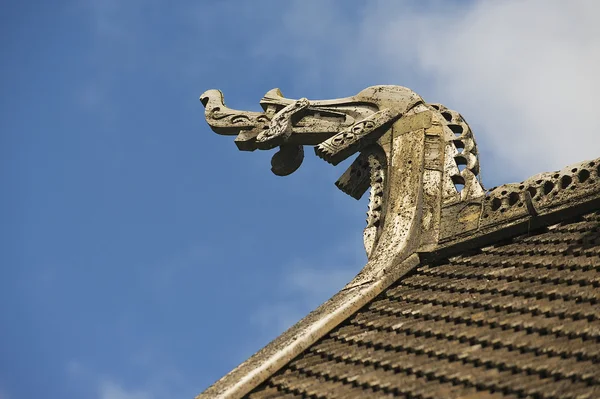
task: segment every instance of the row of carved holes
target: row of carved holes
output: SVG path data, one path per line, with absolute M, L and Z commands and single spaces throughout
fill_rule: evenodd
M 586 181 L 593 182 L 593 180 L 589 180 L 592 174 L 586 169 L 582 169 L 578 171 L 578 168 L 572 169 L 572 173 L 577 173 L 577 178 L 580 183 L 585 183 Z M 574 179 L 568 175 L 563 175 L 560 179 L 560 186 L 562 190 L 567 189 L 570 185 L 572 190 L 576 187 L 571 185 Z M 548 195 L 555 189 L 555 183 L 551 181 L 545 181 L 542 187 L 543 195 Z M 509 194 L 508 203 L 509 207 L 515 205 L 519 200 L 519 195 L 516 191 Z M 491 207 L 492 211 L 497 211 L 502 205 L 502 200 L 497 197 L 493 197 Z M 528 187 L 527 190 L 532 198 L 536 198 L 537 200 L 538 191 L 536 187 Z M 600 178 L 600 165 L 598 165 L 596 172 Z M 589 164 L 590 168 L 595 166 L 595 162 L 590 162 Z M 560 175 L 557 172 L 553 177 L 557 179 Z M 525 185 L 521 185 L 518 189 L 524 189 Z M 503 191 L 500 195 L 506 195 L 507 191 Z M 536 183 L 541 184 L 541 180 Z
M 459 194 L 464 188 L 465 182 L 463 176 L 457 175 L 451 177 L 454 184 L 456 190 Z M 459 155 L 454 158 L 457 166 L 460 172 L 461 172 L 466 168 L 467 164 L 467 159 L 463 155 Z M 453 124 L 448 124 L 448 126 L 453 132 L 456 137 L 458 137 L 463 134 L 463 129 L 461 125 Z M 463 140 L 454 140 L 455 146 L 459 154 L 463 153 L 465 146 Z M 443 112 L 442 115 L 449 123 L 452 119 L 452 115 L 447 112 Z
M 456 175 L 451 177 L 457 192 L 460 193 L 464 187 L 465 182 L 463 177 L 459 175 Z M 463 134 L 463 127 L 458 124 L 452 124 L 450 123 L 447 125 L 457 138 Z M 467 162 L 466 158 L 462 156 L 456 156 L 455 159 L 457 166 L 461 172 L 466 168 Z M 454 116 L 449 112 L 444 110 L 441 114 L 447 122 L 452 122 Z M 454 143 L 460 155 L 464 149 L 464 143 L 460 140 L 455 140 Z M 439 106 L 435 105 L 432 107 L 439 110 Z
M 465 182 L 464 178 L 460 175 L 456 175 L 451 177 L 456 190 L 459 194 L 464 188 Z M 447 126 L 454 134 L 457 138 L 463 134 L 464 130 L 462 125 L 449 123 Z M 467 164 L 467 160 L 464 156 L 460 155 L 455 157 L 456 164 L 460 172 L 461 172 L 466 168 Z M 463 141 L 459 140 L 455 140 L 454 143 L 457 150 L 459 154 L 462 154 L 465 146 Z M 454 116 L 449 112 L 444 110 L 441 114 L 447 122 L 452 122 Z M 439 106 L 435 105 L 431 105 L 434 109 L 439 110 Z
M 463 128 L 461 125 L 457 124 L 453 124 L 449 123 L 448 126 L 453 132 L 457 137 L 463 134 Z M 447 122 L 452 122 L 453 118 L 453 116 L 451 112 L 447 111 L 442 111 L 441 114 Z M 439 111 L 440 107 L 437 105 L 432 105 L 432 109 L 433 108 Z
M 367 218 L 366 222 L 369 224 L 371 218 L 373 221 L 372 226 L 379 227 L 381 220 L 381 198 L 378 206 L 368 207 L 371 209 L 367 213 Z M 374 161 L 370 158 L 367 165 L 373 175 L 375 173 L 378 177 L 374 180 L 378 183 L 383 183 L 383 177 L 381 174 L 382 168 L 382 164 L 378 161 Z M 370 188 L 372 197 L 372 200 L 383 195 L 383 187 L 380 186 L 380 188 L 377 192 L 373 192 L 374 188 L 372 187 Z
M 451 177 L 451 178 L 454 184 L 456 190 L 460 193 L 464 187 L 465 183 L 465 178 L 461 175 L 455 175 Z M 460 172 L 464 171 L 464 169 L 466 169 L 468 162 L 465 156 L 459 155 L 454 158 L 458 168 Z M 475 175 L 477 175 L 476 172 Z
M 456 190 L 460 193 L 464 187 L 465 183 L 464 178 L 460 175 L 451 176 Z M 458 155 L 454 157 L 457 166 L 460 172 L 466 169 L 468 162 L 466 157 L 462 155 Z M 454 142 L 459 154 L 462 154 L 464 147 L 464 143 L 459 140 L 454 141 Z

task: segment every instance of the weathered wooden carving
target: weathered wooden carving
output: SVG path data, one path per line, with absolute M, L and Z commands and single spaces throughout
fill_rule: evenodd
M 336 183 L 342 191 L 358 199 L 371 187 L 367 224 L 364 234 L 365 247 L 370 258 L 374 256 L 379 242 L 386 242 L 379 252 L 389 252 L 386 247 L 396 254 L 415 245 L 432 244 L 437 241 L 441 205 L 483 195 L 484 191 L 478 179 L 479 167 L 475 142 L 469 127 L 459 114 L 440 105 L 425 103 L 421 97 L 409 89 L 398 86 L 372 86 L 351 97 L 332 100 L 310 101 L 305 98 L 294 100 L 285 98 L 277 88 L 269 91 L 260 102 L 264 112 L 235 111 L 225 106 L 222 93 L 217 90 L 208 90 L 199 98 L 205 107 L 206 121 L 217 134 L 236 135 L 235 143 L 242 151 L 267 150 L 279 147 L 272 159 L 272 172 L 282 176 L 292 173 L 301 165 L 304 156 L 303 145 L 315 146 L 315 154 L 329 163 L 336 164 L 358 153 L 358 157 Z M 409 246 L 407 240 L 414 240 Z
M 241 151 L 279 149 L 272 158 L 272 172 L 281 176 L 293 173 L 302 164 L 305 145 L 313 146 L 317 156 L 334 165 L 356 154 L 356 159 L 337 181 L 335 186 L 358 200 L 370 186 L 371 192 L 364 241 L 369 261 L 363 272 L 367 274 L 370 269 L 382 269 L 383 265 L 399 261 L 415 251 L 422 254 L 460 243 L 465 235 L 476 237 L 516 224 L 535 225 L 530 219 L 545 215 L 573 201 L 589 201 L 600 183 L 599 160 L 573 165 L 562 171 L 540 175 L 519 184 L 507 184 L 485 193 L 479 178 L 480 169 L 477 148 L 472 131 L 461 115 L 439 104 L 429 104 L 410 89 L 398 86 L 382 85 L 367 88 L 352 97 L 330 100 L 286 99 L 277 88 L 269 91 L 260 102 L 264 112 L 235 111 L 224 106 L 222 92 L 208 89 L 200 98 L 205 107 L 206 121 L 217 134 L 236 135 L 235 143 Z
M 197 398 L 241 398 L 336 326 L 381 293 L 391 284 L 414 269 L 426 258 L 439 259 L 495 243 L 584 213 L 600 209 L 600 158 L 570 166 L 560 171 L 537 175 L 520 183 L 507 184 L 485 192 L 480 182 L 478 152 L 471 129 L 459 114 L 438 104 L 428 104 L 412 90 L 397 86 L 373 86 L 349 98 L 321 101 L 285 99 L 277 89 L 269 91 L 261 101 L 264 112 L 235 111 L 226 107 L 220 90 L 208 90 L 200 98 L 206 109 L 206 120 L 214 131 L 220 134 L 236 136 L 235 142 L 240 150 L 249 151 L 279 148 L 272 158 L 272 172 L 282 176 L 292 173 L 302 164 L 304 145 L 314 146 L 316 155 L 333 165 L 357 154 L 355 159 L 335 184 L 340 190 L 357 199 L 371 188 L 364 239 L 368 262 L 358 275 L 333 297 L 218 382 Z

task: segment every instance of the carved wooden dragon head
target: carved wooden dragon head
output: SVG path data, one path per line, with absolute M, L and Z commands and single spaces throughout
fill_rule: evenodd
M 242 151 L 267 150 L 279 147 L 271 161 L 273 174 L 283 176 L 293 173 L 303 162 L 305 144 L 314 146 L 316 155 L 334 165 L 357 153 L 361 153 L 336 183 L 341 190 L 355 198 L 360 198 L 371 186 L 371 194 L 364 245 L 371 260 L 380 241 L 385 241 L 379 252 L 391 246 L 405 246 L 413 230 L 418 229 L 418 245 L 436 241 L 441 204 L 465 200 L 472 197 L 483 195 L 483 189 L 478 180 L 479 166 L 476 147 L 471 131 L 460 115 L 439 105 L 425 103 L 421 97 L 411 90 L 401 86 L 382 85 L 367 88 L 352 97 L 330 100 L 312 101 L 305 98 L 297 100 L 284 98 L 278 89 L 269 90 L 260 102 L 264 112 L 233 111 L 225 106 L 222 93 L 217 90 L 207 90 L 199 99 L 205 107 L 206 120 L 216 134 L 235 135 L 236 146 Z

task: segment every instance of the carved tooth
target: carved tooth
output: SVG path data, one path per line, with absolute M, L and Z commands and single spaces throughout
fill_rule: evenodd
M 335 184 L 340 190 L 354 198 L 359 200 L 368 189 L 370 184 L 370 170 L 368 162 L 368 155 L 361 153 L 353 162 L 336 182 Z
M 326 143 L 322 143 L 314 147 L 315 155 L 329 163 L 332 164 L 336 165 L 337 163 L 332 162 L 333 157 L 334 153 L 332 148 L 330 148 Z

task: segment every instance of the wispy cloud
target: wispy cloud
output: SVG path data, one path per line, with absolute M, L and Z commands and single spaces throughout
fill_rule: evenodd
M 502 2 L 451 2 L 429 1 L 417 7 L 409 1 L 381 1 L 353 4 L 354 13 L 349 13 L 345 2 L 323 2 L 316 6 L 298 1 L 288 2 L 281 10 L 281 16 L 257 43 L 254 53 L 256 57 L 283 65 L 294 64 L 294 91 L 309 95 L 330 97 L 332 92 L 348 96 L 369 84 L 396 84 L 409 86 L 432 102 L 441 102 L 461 112 L 473 128 L 481 148 L 484 183 L 489 186 L 526 178 L 542 171 L 555 169 L 584 159 L 597 157 L 600 146 L 600 120 L 595 117 L 596 93 L 600 91 L 600 76 L 595 71 L 600 70 L 600 27 L 593 17 L 600 12 L 600 3 L 591 0 L 569 3 L 553 0 L 510 0 Z M 291 261 L 275 281 L 281 288 L 276 299 L 262 305 L 252 316 L 255 323 L 271 335 L 279 334 L 340 289 L 365 263 L 358 255 L 354 261 L 341 260 L 339 250 Z M 356 242 L 344 246 L 351 250 L 362 249 L 362 243 Z
M 149 290 L 160 296 L 173 289 L 174 285 L 180 282 L 181 276 L 194 275 L 194 270 L 211 261 L 213 252 L 203 244 L 199 242 L 183 248 L 180 252 L 175 253 L 150 265 L 145 264 L 139 265 L 140 273 L 143 277 L 144 286 Z
M 292 300 L 283 301 L 265 304 L 258 308 L 252 316 L 252 321 L 260 327 L 264 334 L 271 338 L 276 336 L 290 327 L 304 316 L 302 303 Z
M 117 0 L 88 0 L 83 3 L 88 13 L 95 34 L 100 38 L 113 41 L 122 44 L 133 44 L 138 40 L 139 34 L 138 30 L 143 13 L 148 6 L 152 6 L 153 2 L 143 2 L 137 1 L 124 3 Z
M 78 3 L 77 10 L 81 18 L 86 20 L 91 34 L 91 44 L 87 49 L 88 69 L 87 80 L 77 85 L 75 97 L 81 107 L 87 111 L 91 111 L 108 118 L 114 119 L 120 111 L 115 105 L 117 94 L 121 89 L 123 75 L 134 71 L 139 73 L 158 62 L 150 56 L 148 36 L 155 34 L 152 25 L 158 13 L 158 3 L 152 0 L 146 1 L 135 0 L 124 2 L 116 0 L 86 0 Z
M 291 269 L 274 281 L 280 288 L 278 298 L 259 307 L 252 317 L 252 321 L 256 324 L 268 335 L 279 334 L 297 322 L 320 304 L 336 293 L 355 276 L 362 265 L 350 264 L 343 266 L 336 264 L 320 264 L 311 262 L 307 260 L 295 261 Z
M 190 381 L 184 388 L 184 379 L 179 372 L 168 367 L 164 367 L 154 358 L 153 371 L 147 372 L 147 378 L 133 383 L 125 378 L 120 378 L 98 372 L 82 362 L 77 360 L 72 360 L 66 364 L 66 374 L 73 386 L 81 386 L 83 390 L 87 392 L 87 396 L 96 399 L 164 399 L 183 396 L 192 397 L 195 392 Z
M 362 244 L 354 238 L 340 241 L 334 244 L 329 250 L 319 254 L 295 259 L 285 266 L 281 275 L 274 278 L 273 283 L 278 286 L 277 297 L 273 300 L 260 306 L 252 316 L 253 323 L 261 328 L 269 336 L 276 335 L 287 329 L 336 293 L 355 276 L 364 265 L 366 259 Z
M 300 68 L 298 81 L 347 88 L 358 83 L 416 84 L 412 88 L 424 95 L 428 101 L 443 102 L 462 113 L 473 127 L 483 150 L 484 177 L 502 184 L 504 179 L 524 178 L 541 171 L 555 169 L 580 160 L 597 157 L 600 146 L 600 120 L 595 116 L 600 83 L 600 27 L 594 17 L 600 12 L 600 3 L 593 0 L 573 2 L 537 0 L 510 0 L 502 2 L 427 2 L 427 6 L 416 8 L 408 2 L 377 1 L 368 3 L 361 11 L 357 21 L 346 17 L 341 3 L 324 2 L 317 13 L 291 3 L 278 30 L 277 43 L 271 43 L 271 57 L 288 58 L 311 65 L 319 71 Z M 301 28 L 309 17 L 311 22 L 309 32 Z
M 151 393 L 146 391 L 140 390 L 128 390 L 124 388 L 120 385 L 112 381 L 104 381 L 99 384 L 98 391 L 98 399 L 153 399 L 154 397 Z
M 390 12 L 389 3 L 380 3 L 368 17 L 368 21 L 384 21 L 380 29 L 371 28 L 370 32 L 382 58 L 387 58 L 389 66 L 407 57 L 398 49 L 398 41 L 411 32 L 412 40 L 405 40 L 412 49 L 413 59 L 432 83 L 432 95 L 449 103 L 463 114 L 484 136 L 486 145 L 495 149 L 496 160 L 486 164 L 492 166 L 493 173 L 511 173 L 525 177 L 544 170 L 558 168 L 570 163 L 598 156 L 597 150 L 600 146 L 600 121 L 595 116 L 600 79 L 596 71 L 600 68 L 600 28 L 594 16 L 600 12 L 600 3 L 592 1 L 570 2 L 531 0 L 527 1 L 477 2 L 463 12 L 405 13 L 400 9 Z

